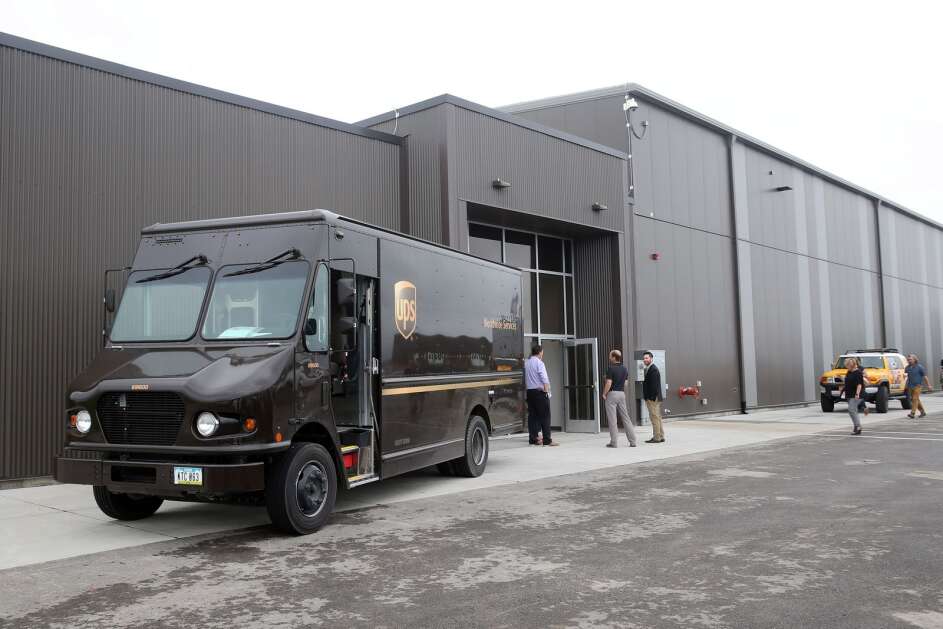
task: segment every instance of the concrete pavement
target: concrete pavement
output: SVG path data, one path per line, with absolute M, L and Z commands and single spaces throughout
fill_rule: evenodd
M 678 420 L 666 424 L 667 443 L 628 448 L 621 434 L 621 448 L 605 449 L 609 434 L 555 434 L 562 445 L 558 448 L 529 447 L 525 435 L 494 438 L 486 474 L 476 479 L 442 477 L 432 468 L 341 493 L 336 511 L 347 511 L 610 468 L 765 442 L 851 426 L 842 405 L 834 414 L 823 414 L 818 407 L 792 408 L 700 420 Z M 166 502 L 154 517 L 134 522 L 117 522 L 100 513 L 87 486 L 54 485 L 0 491 L 0 537 L 16 542 L 0 546 L 0 570 L 93 553 L 268 524 L 265 508 Z M 871 414 L 865 421 L 865 427 L 903 416 L 905 412 L 894 408 L 886 415 Z M 924 397 L 929 412 L 943 411 L 943 397 Z M 640 428 L 640 440 L 650 438 L 650 427 Z
M 850 436 L 846 427 L 750 445 L 473 490 L 340 513 L 320 533 L 302 538 L 280 535 L 265 527 L 135 547 L 1 571 L 0 627 L 285 627 L 582 627 L 754 629 L 812 627 L 843 629 L 939 629 L 943 620 L 943 530 L 943 457 L 943 412 L 919 422 L 899 418 L 872 425 L 865 438 Z

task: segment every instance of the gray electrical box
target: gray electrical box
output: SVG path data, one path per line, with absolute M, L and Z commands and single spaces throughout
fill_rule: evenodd
M 662 391 L 662 397 L 667 401 L 668 381 L 668 375 L 666 363 L 666 351 L 654 349 L 644 349 L 640 350 L 636 350 L 634 355 L 636 367 L 636 391 L 638 400 L 642 401 L 642 384 L 644 380 L 644 364 L 642 358 L 644 352 L 648 351 L 652 353 L 653 357 L 653 362 L 657 367 L 661 375 Z M 639 414 L 640 424 L 645 425 L 650 423 L 647 406 L 643 402 L 639 402 Z M 663 404 L 663 415 L 669 412 Z

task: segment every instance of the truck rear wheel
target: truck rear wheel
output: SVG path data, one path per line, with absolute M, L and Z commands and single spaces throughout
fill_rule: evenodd
M 451 461 L 453 471 L 457 476 L 472 477 L 477 477 L 481 475 L 486 467 L 489 451 L 489 433 L 487 424 L 481 416 L 473 415 L 470 419 L 466 430 L 465 445 L 465 456 Z
M 106 486 L 94 486 L 93 490 L 95 501 L 102 512 L 114 519 L 129 521 L 146 518 L 154 514 L 162 506 L 163 499 L 155 496 L 138 495 L 117 493 L 111 492 Z
M 829 413 L 834 411 L 834 399 L 829 392 L 826 392 L 821 394 L 820 398 L 821 408 L 823 412 L 827 412 Z
M 875 400 L 876 410 L 879 413 L 886 413 L 888 409 L 889 393 L 888 388 L 883 385 L 879 387 Z
M 314 532 L 326 523 L 333 511 L 337 493 L 337 475 L 333 458 L 322 445 L 313 443 L 298 443 L 266 469 L 266 488 L 265 493 L 267 510 L 274 525 L 285 532 L 301 535 Z

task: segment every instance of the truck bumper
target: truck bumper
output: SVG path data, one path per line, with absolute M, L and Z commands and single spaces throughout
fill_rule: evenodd
M 200 494 L 222 494 L 251 492 L 263 490 L 265 486 L 264 462 L 256 462 L 233 464 L 206 464 L 136 461 L 93 460 L 64 457 L 57 457 L 56 462 L 55 477 L 58 482 L 66 483 L 105 486 L 116 492 L 170 496 Z M 174 467 L 198 468 L 202 470 L 202 485 L 175 485 Z

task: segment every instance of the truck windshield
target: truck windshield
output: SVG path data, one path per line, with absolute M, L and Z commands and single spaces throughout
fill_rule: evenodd
M 210 340 L 263 338 L 286 338 L 292 336 L 296 329 L 305 286 L 310 268 L 306 261 L 291 261 L 256 270 L 260 265 L 234 265 L 222 267 L 218 273 L 203 328 L 203 338 Z
M 110 334 L 110 339 L 114 342 L 178 341 L 189 339 L 195 332 L 211 273 L 208 267 L 194 267 L 155 280 L 154 271 L 139 271 L 131 273 Z

